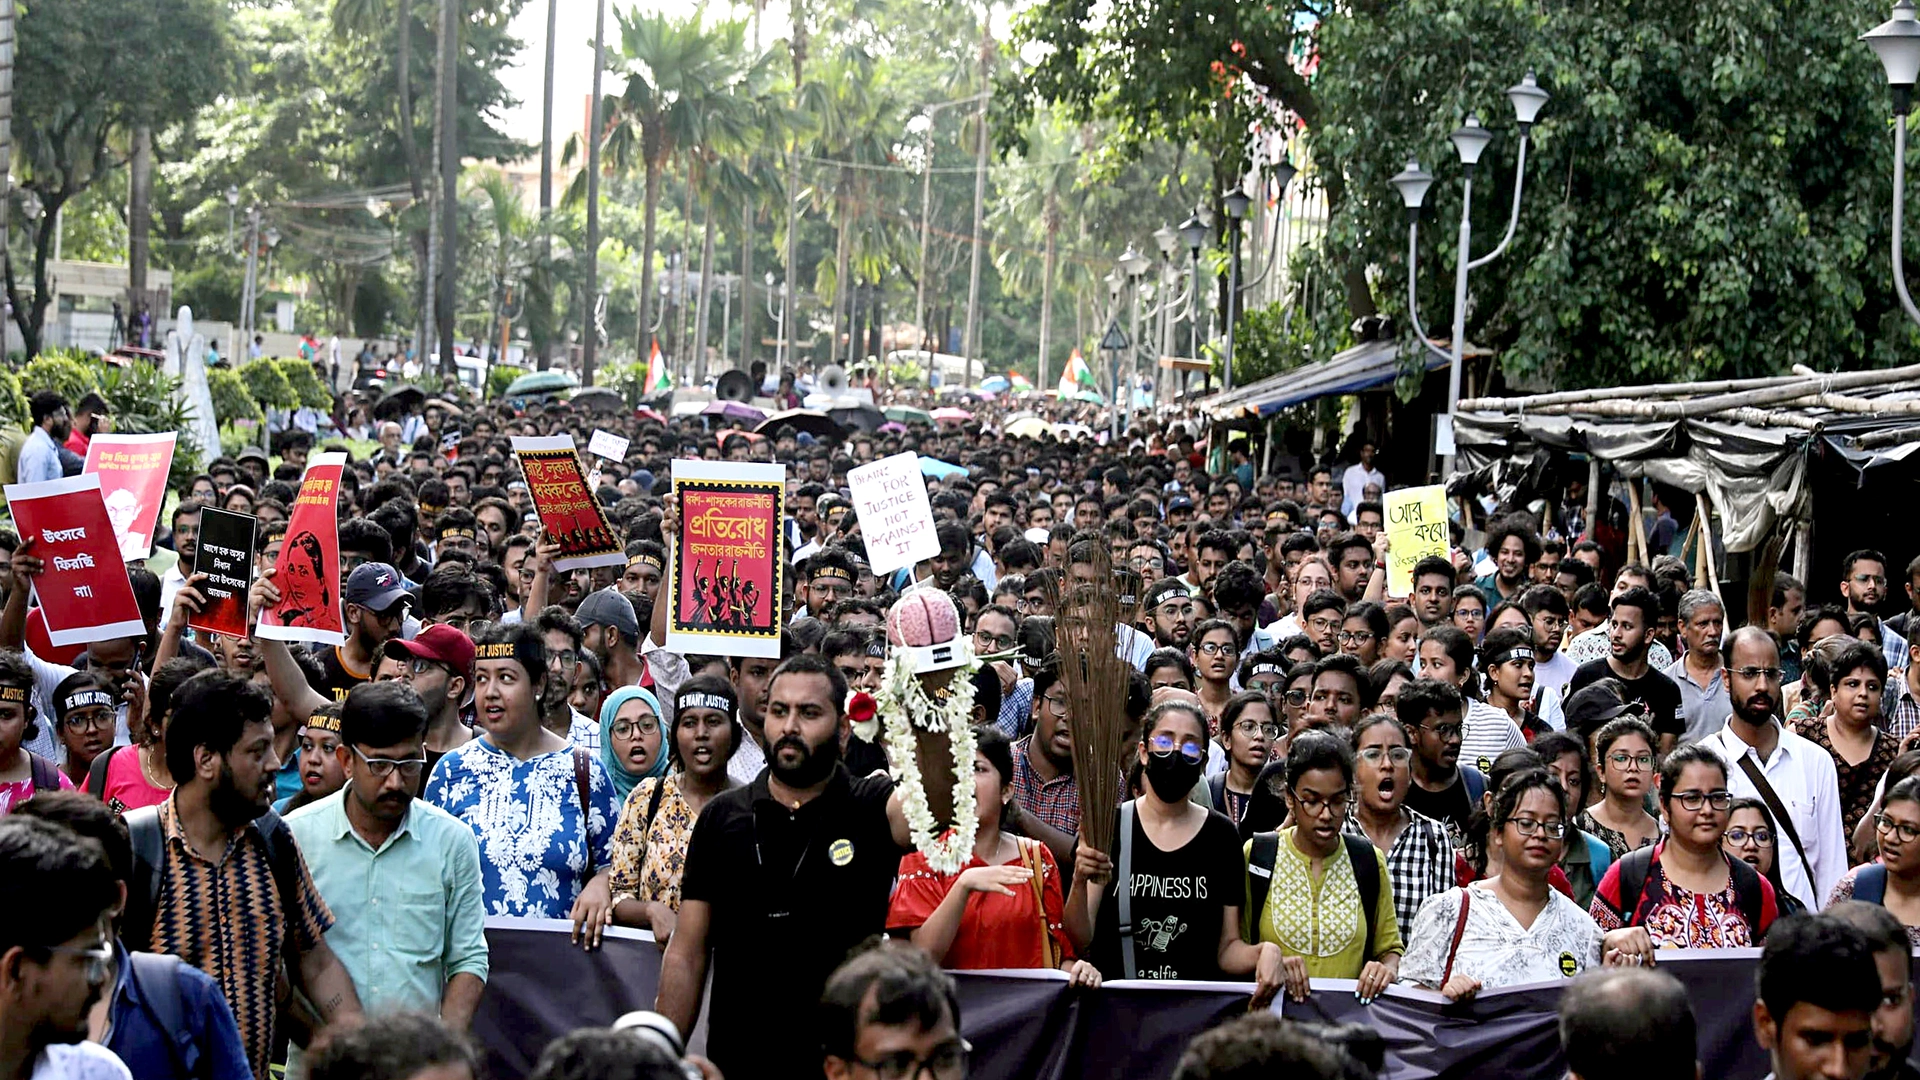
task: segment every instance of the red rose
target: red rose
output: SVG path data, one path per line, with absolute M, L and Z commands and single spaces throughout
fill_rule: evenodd
M 863 691 L 854 691 L 847 702 L 847 713 L 850 721 L 855 724 L 864 723 L 872 719 L 877 711 L 877 701 L 873 696 Z

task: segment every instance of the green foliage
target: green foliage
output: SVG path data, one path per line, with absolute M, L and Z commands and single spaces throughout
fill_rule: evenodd
M 1241 386 L 1311 363 L 1327 359 L 1347 344 L 1345 337 L 1334 337 L 1302 315 L 1299 310 L 1286 304 L 1277 303 L 1266 307 L 1245 312 L 1235 326 L 1234 385 Z M 1220 361 L 1216 355 L 1215 364 L 1217 378 Z
M 1511 108 L 1500 95 L 1531 66 L 1552 96 L 1535 129 L 1517 237 L 1502 258 L 1473 272 L 1467 338 L 1499 350 L 1506 373 L 1575 386 L 1776 374 L 1799 362 L 1821 370 L 1887 364 L 1917 341 L 1892 300 L 1887 259 L 1891 144 L 1883 75 L 1856 35 L 1884 18 L 1885 6 L 1859 1 L 1789 8 L 1759 0 L 1695 0 L 1630 6 L 1524 5 L 1502 0 L 1410 0 L 1328 19 L 1316 91 L 1323 111 L 1310 136 L 1316 162 L 1339 162 L 1350 196 L 1335 206 L 1327 247 L 1380 267 L 1378 299 L 1406 327 L 1406 232 L 1401 202 L 1387 179 L 1416 156 L 1437 176 L 1420 242 L 1420 302 L 1429 332 L 1444 334 L 1451 306 L 1462 172 L 1444 135 L 1473 110 L 1497 136 L 1478 167 L 1474 209 L 1474 254 L 1493 248 L 1511 202 L 1517 141 Z
M 25 429 L 31 420 L 27 397 L 22 388 L 19 376 L 11 370 L 0 369 L 0 421 Z
M 284 372 L 273 359 L 263 358 L 241 364 L 234 369 L 250 397 L 262 407 L 285 409 L 299 407 L 299 398 Z
M 174 304 L 188 306 L 198 319 L 237 322 L 243 288 L 243 273 L 228 262 L 211 262 L 176 276 L 173 293 Z
M 47 390 L 58 392 L 71 404 L 96 387 L 95 367 L 100 361 L 77 350 L 52 350 L 39 354 L 20 371 L 20 382 L 23 389 L 29 395 Z
M 525 370 L 501 364 L 495 364 L 488 371 L 484 397 L 490 400 L 504 397 L 507 387 L 517 378 L 526 373 Z
M 166 375 L 158 365 L 137 361 L 126 366 L 102 365 L 95 368 L 100 374 L 97 390 L 108 403 L 116 432 L 132 434 L 175 432 L 177 441 L 168 480 L 170 490 L 184 490 L 197 471 L 202 449 L 196 439 L 185 402 L 176 395 L 181 380 Z
M 330 411 L 333 404 L 333 394 L 321 379 L 311 362 L 297 357 L 279 359 L 271 361 L 279 370 L 286 382 L 298 407 Z
M 610 365 L 596 374 L 596 384 L 616 389 L 630 406 L 639 406 L 646 396 L 646 380 L 648 365 L 645 361 L 632 363 Z
M 232 368 L 218 368 L 208 370 L 208 379 L 215 417 L 222 426 L 241 421 L 264 421 L 262 408 L 252 395 L 245 380 Z

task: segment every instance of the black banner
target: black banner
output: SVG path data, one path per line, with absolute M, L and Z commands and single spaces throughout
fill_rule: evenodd
M 233 637 L 246 637 L 248 596 L 254 574 L 257 521 L 254 517 L 205 507 L 201 512 L 201 520 L 195 559 L 189 575 L 203 573 L 209 576 L 197 586 L 207 600 L 205 606 L 189 620 L 189 627 Z

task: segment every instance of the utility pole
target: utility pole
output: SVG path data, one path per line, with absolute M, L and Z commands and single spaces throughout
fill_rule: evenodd
M 600 150 L 602 134 L 602 74 L 604 66 L 605 26 L 605 0 L 594 0 L 596 9 L 596 25 L 591 96 L 589 112 L 586 225 L 586 316 L 582 339 L 582 356 L 579 380 L 581 385 L 592 385 L 599 329 L 597 318 L 598 302 L 597 254 L 599 243 L 599 210 Z
M 978 114 L 976 164 L 972 232 L 972 253 L 963 350 L 966 360 L 965 383 L 974 382 L 973 367 L 979 339 L 979 295 L 984 242 L 983 235 L 985 185 L 990 141 L 988 128 L 991 88 L 991 64 L 993 53 L 990 9 L 982 8 L 982 40 L 980 58 L 982 89 Z
M 438 155 L 441 165 L 441 236 L 442 252 L 439 262 L 439 302 L 436 308 L 439 366 L 441 374 L 456 373 L 454 358 L 457 291 L 457 245 L 458 213 L 457 180 L 460 168 L 457 146 L 457 70 L 461 0 L 440 0 L 439 89 L 436 116 L 438 127 Z
M 538 318 L 545 329 L 538 344 L 538 370 L 546 370 L 550 368 L 553 332 L 552 235 L 552 196 L 553 90 L 555 70 L 555 46 L 558 0 L 548 0 L 545 56 L 539 196 L 540 225 L 539 276 L 542 283 L 537 299 L 544 309 Z
M 246 349 L 251 346 L 254 323 L 254 310 L 256 302 L 256 275 L 261 211 L 257 203 L 248 210 L 246 242 L 246 260 L 240 321 L 242 340 L 239 348 Z M 238 357 L 233 357 L 235 363 L 241 362 Z
M 787 227 L 785 245 L 785 278 L 783 295 L 782 322 L 787 343 L 785 361 L 776 370 L 783 371 L 796 363 L 798 342 L 796 250 L 798 187 L 798 136 L 789 146 L 787 188 Z M 796 108 L 800 97 L 804 65 L 807 52 L 804 0 L 791 0 L 790 9 L 792 25 L 790 51 L 793 74 L 793 88 Z M 758 395 L 760 388 L 755 386 L 754 391 Z

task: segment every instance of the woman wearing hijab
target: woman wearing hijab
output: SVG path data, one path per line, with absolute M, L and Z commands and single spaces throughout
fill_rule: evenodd
M 598 720 L 603 737 L 599 749 L 601 763 L 614 785 L 616 802 L 623 807 L 635 786 L 643 780 L 664 777 L 668 769 L 667 739 L 662 729 L 660 704 L 652 692 L 640 686 L 622 686 L 607 696 L 599 707 Z
M 674 695 L 673 723 L 665 743 L 656 729 L 652 760 L 641 763 L 645 775 L 627 772 L 623 807 L 612 843 L 612 878 L 613 920 L 620 925 L 651 929 L 659 947 L 665 948 L 676 923 L 686 850 L 695 820 L 711 799 L 734 784 L 727 771 L 730 758 L 744 736 L 738 716 L 738 696 L 730 680 L 716 675 L 700 675 L 683 682 Z M 641 727 L 643 709 L 658 706 L 652 695 L 636 687 L 625 687 L 610 695 L 602 709 L 604 748 L 623 741 L 622 725 Z M 621 774 L 636 764 L 631 759 L 608 766 L 619 787 Z M 632 730 L 625 737 L 638 739 L 641 733 Z

